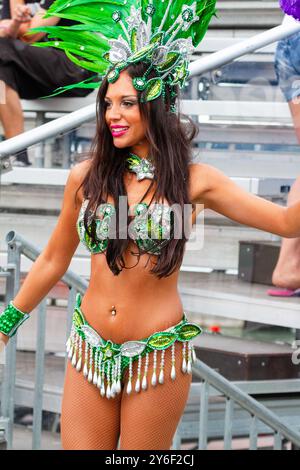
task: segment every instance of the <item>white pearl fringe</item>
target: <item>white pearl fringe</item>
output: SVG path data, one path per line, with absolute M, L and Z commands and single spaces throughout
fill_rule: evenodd
M 79 372 L 81 370 L 82 362 L 82 357 L 80 356 L 76 366 L 76 370 Z
M 121 356 L 118 356 L 113 363 L 109 362 L 107 365 L 107 379 L 105 376 L 104 362 L 102 365 L 102 352 L 96 352 L 94 358 L 92 348 L 85 342 L 85 352 L 83 374 L 85 378 L 99 389 L 101 396 L 111 399 L 121 392 L 122 388 L 121 381 Z M 82 337 L 74 332 L 68 339 L 66 343 L 66 349 L 68 357 L 71 361 L 72 365 L 79 372 L 82 368 L 83 357 L 82 352 Z M 197 359 L 193 345 L 188 341 L 182 342 L 182 360 L 181 369 L 183 373 L 192 373 L 192 365 Z M 148 388 L 147 376 L 149 365 L 149 353 L 147 352 L 145 358 L 143 377 L 141 373 L 142 363 L 142 355 L 138 357 L 137 377 L 134 388 L 137 393 Z M 158 350 L 153 350 L 153 370 L 151 380 L 151 385 L 164 384 L 165 350 L 161 350 L 161 357 L 158 376 L 157 373 L 157 358 Z M 129 358 L 129 377 L 126 389 L 127 394 L 131 393 L 133 389 L 132 358 Z M 175 343 L 172 343 L 172 350 L 171 369 L 170 376 L 173 381 L 176 379 L 175 354 Z M 93 367 L 93 360 L 94 362 L 94 370 Z

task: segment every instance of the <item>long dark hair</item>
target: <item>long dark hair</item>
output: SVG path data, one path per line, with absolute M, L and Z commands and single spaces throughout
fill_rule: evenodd
M 143 198 L 153 186 L 155 191 L 152 198 L 157 202 L 166 199 L 170 205 L 176 204 L 181 207 L 182 225 L 184 214 L 184 205 L 190 203 L 188 195 L 189 179 L 189 164 L 192 158 L 192 147 L 191 143 L 198 131 L 198 127 L 188 116 L 184 116 L 184 123 L 181 119 L 183 115 L 179 112 L 171 112 L 170 108 L 174 103 L 174 96 L 166 86 L 165 102 L 162 96 L 148 103 L 141 103 L 142 92 L 138 91 L 139 107 L 142 119 L 145 123 L 146 135 L 150 148 L 149 157 L 154 163 L 156 170 L 156 175 Z M 91 163 L 88 171 L 80 187 L 83 186 L 84 197 L 89 200 L 84 219 L 85 228 L 92 239 L 93 243 L 97 242 L 95 224 L 88 225 L 88 212 L 94 208 L 106 202 L 109 194 L 113 199 L 116 211 L 116 239 L 109 238 L 106 253 L 107 263 L 113 274 L 117 275 L 126 268 L 123 256 L 129 243 L 128 239 L 119 239 L 119 196 L 127 196 L 123 179 L 129 148 L 119 149 L 114 146 L 112 136 L 105 119 L 105 98 L 109 83 L 105 76 L 98 92 L 96 106 L 96 134 L 91 145 Z M 150 272 L 160 278 L 169 276 L 181 267 L 187 237 L 183 233 L 181 238 L 171 238 L 167 244 L 156 259 L 155 266 Z M 131 78 L 142 77 L 148 67 L 146 63 L 130 64 L 126 69 Z M 152 71 L 147 78 L 154 77 Z

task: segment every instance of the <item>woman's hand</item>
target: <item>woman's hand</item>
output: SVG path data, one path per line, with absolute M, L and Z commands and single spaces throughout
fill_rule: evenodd
M 30 23 L 32 18 L 30 14 L 30 8 L 25 5 L 17 5 L 12 15 L 12 19 L 8 20 L 2 20 L 0 23 L 0 37 L 14 38 L 18 38 L 20 30 L 22 24 Z
M 26 5 L 20 5 L 20 4 L 15 7 L 12 17 L 12 20 L 19 24 L 29 22 L 31 21 L 31 12 L 30 8 Z

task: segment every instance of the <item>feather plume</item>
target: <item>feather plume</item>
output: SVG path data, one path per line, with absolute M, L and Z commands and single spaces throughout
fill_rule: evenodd
M 280 6 L 281 8 L 286 14 L 291 16 L 297 20 L 300 20 L 300 1 L 298 0 L 280 0 Z
M 58 88 L 51 96 L 56 95 L 73 88 L 97 88 L 106 74 L 113 65 L 129 60 L 135 61 L 151 59 L 162 79 L 169 75 L 174 79 L 174 85 L 178 83 L 182 86 L 188 75 L 188 56 L 204 37 L 211 19 L 216 13 L 216 0 L 60 0 L 56 0 L 47 11 L 43 18 L 48 18 L 54 16 L 78 22 L 78 24 L 66 27 L 57 25 L 33 28 L 26 34 L 46 33 L 47 40 L 33 43 L 34 47 L 53 47 L 65 51 L 67 57 L 77 65 L 99 75 L 97 83 L 93 77 L 76 84 Z

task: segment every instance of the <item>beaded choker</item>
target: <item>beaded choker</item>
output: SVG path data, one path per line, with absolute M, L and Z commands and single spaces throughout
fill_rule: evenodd
M 137 180 L 140 181 L 146 178 L 151 179 L 155 178 L 154 177 L 155 168 L 153 164 L 148 159 L 142 158 L 132 153 L 129 153 L 129 155 L 126 160 L 126 166 L 129 171 L 136 173 L 137 177 Z

